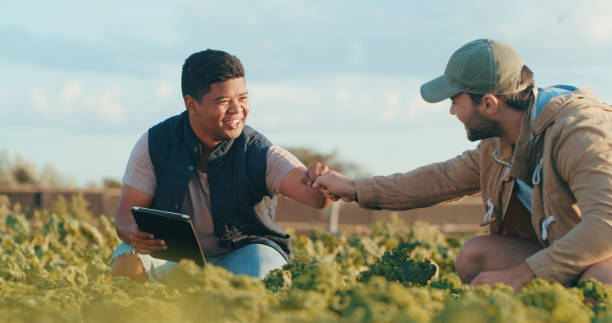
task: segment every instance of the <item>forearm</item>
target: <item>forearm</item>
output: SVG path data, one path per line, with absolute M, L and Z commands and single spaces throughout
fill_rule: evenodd
M 150 207 L 153 201 L 153 197 L 128 185 L 124 184 L 122 188 L 122 191 L 118 208 L 115 214 L 115 225 L 118 236 L 127 243 L 131 243 L 130 238 L 135 231 L 136 224 L 130 209 L 134 206 Z
M 130 243 L 129 236 L 130 227 L 132 227 L 136 225 L 135 221 L 132 216 L 130 211 L 129 215 L 124 211 L 118 210 L 115 215 L 115 227 L 118 235 L 121 240 L 129 244 Z
M 321 209 L 326 207 L 330 205 L 333 201 L 325 197 L 319 190 L 308 185 L 300 184 L 296 184 L 297 188 L 295 186 L 290 194 L 292 194 L 292 198 L 306 205 L 314 208 Z
M 314 208 L 320 209 L 328 207 L 333 201 L 328 198 L 327 198 L 321 193 L 317 190 L 315 191 L 317 192 L 310 193 L 313 195 L 308 198 L 310 202 L 308 205 Z
M 306 170 L 306 167 L 297 167 L 285 175 L 279 186 L 280 193 L 299 202 L 311 207 L 320 209 L 328 206 L 332 201 L 324 196 L 318 189 L 311 186 L 302 181 L 303 175 Z
M 364 207 L 378 209 L 408 209 L 426 207 L 468 195 L 476 193 L 480 190 L 480 179 L 478 169 L 470 153 L 466 152 L 462 155 L 444 162 L 428 165 L 406 173 L 399 173 L 388 176 L 380 176 L 358 179 L 355 182 L 359 204 Z

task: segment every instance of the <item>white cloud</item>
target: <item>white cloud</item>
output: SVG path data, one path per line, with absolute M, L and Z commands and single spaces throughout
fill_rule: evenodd
M 157 87 L 156 92 L 156 99 L 158 103 L 165 102 L 170 96 L 174 94 L 174 88 L 175 88 L 172 84 L 168 82 L 164 82 Z
M 270 115 L 265 117 L 265 121 L 268 125 L 272 126 L 276 125 L 279 121 L 277 116 Z
M 289 85 L 285 83 L 255 83 L 249 87 L 249 91 L 251 98 L 263 101 L 272 101 L 288 103 L 299 103 L 318 104 L 321 102 L 320 95 L 316 89 L 302 87 L 297 84 Z
M 92 87 L 89 91 L 85 91 L 82 83 L 77 81 L 72 81 L 64 84 L 44 89 L 37 87 L 30 89 L 29 99 L 32 107 L 39 112 L 41 117 L 55 120 L 58 116 L 67 122 L 71 122 L 75 121 L 88 123 L 93 122 L 92 116 L 96 116 L 104 123 L 110 125 L 118 125 L 123 123 L 126 118 L 126 110 L 121 101 L 122 90 L 118 86 Z
M 340 102 L 344 103 L 348 102 L 349 98 L 349 94 L 347 90 L 343 89 L 340 89 L 336 91 L 336 97 Z
M 607 14 L 606 12 L 600 13 L 595 13 L 586 21 L 584 25 L 586 37 L 592 42 L 598 43 L 603 42 L 608 42 L 612 40 L 612 20 L 609 15 L 610 9 Z
M 402 127 L 417 120 L 439 113 L 438 106 L 424 102 L 420 97 L 419 88 L 421 78 L 406 76 L 387 76 L 364 74 L 342 74 L 285 80 L 262 83 L 251 83 L 249 87 L 253 108 L 250 115 L 250 119 L 256 127 L 273 127 L 268 129 L 300 129 L 304 131 L 320 131 L 324 128 L 335 129 L 346 129 L 375 128 L 383 125 L 384 129 Z
M 526 11 L 524 6 L 509 3 L 501 10 L 496 11 L 503 16 L 493 15 L 490 19 L 496 23 L 498 31 L 509 41 L 516 42 L 522 42 L 526 36 L 536 32 L 538 42 L 549 48 L 575 48 L 585 45 L 606 46 L 606 42 L 612 41 L 612 21 L 609 17 L 612 13 L 612 3 L 607 0 L 586 1 L 580 4 L 572 2 L 544 1 L 530 2 Z M 509 16 L 514 19 L 503 19 Z
M 61 96 L 60 96 L 62 103 L 68 104 L 72 104 L 79 99 L 83 91 L 83 84 L 77 81 L 73 81 L 64 85 L 61 91 Z
M 44 111 L 49 105 L 49 99 L 48 97 L 41 89 L 37 88 L 33 88 L 30 92 L 30 101 L 33 107 L 38 111 Z
M 120 102 L 121 90 L 117 87 L 107 87 L 102 93 L 98 99 L 98 103 L 95 107 L 97 114 L 106 122 L 112 125 L 117 125 L 122 123 L 125 119 L 125 110 Z
M 380 118 L 381 123 L 386 125 L 391 123 L 396 120 L 399 114 L 399 110 L 400 96 L 398 92 L 394 90 L 388 93 L 385 97 L 385 103 L 387 107 L 382 114 Z
M 72 81 L 74 82 L 69 82 L 60 87 L 58 86 L 51 87 L 44 90 L 37 87 L 30 89 L 30 103 L 35 110 L 39 112 L 44 112 L 44 115 L 53 117 L 57 117 L 59 115 L 65 116 L 71 114 L 75 107 L 79 102 L 83 90 L 83 86 L 80 82 Z
M 450 102 L 447 100 L 437 103 L 433 104 L 426 102 L 419 96 L 415 96 L 406 103 L 405 115 L 407 119 L 412 120 L 417 120 L 428 114 L 438 114 L 444 113 L 444 110 L 450 108 Z

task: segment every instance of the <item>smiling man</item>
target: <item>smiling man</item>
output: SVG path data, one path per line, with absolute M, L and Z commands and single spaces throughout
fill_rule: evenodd
M 207 262 L 224 267 L 236 274 L 244 274 L 263 279 L 266 273 L 287 263 L 290 253 L 290 237 L 284 230 L 274 223 L 276 196 L 281 194 L 315 208 L 323 208 L 331 202 L 316 189 L 301 183 L 306 169 L 303 164 L 283 148 L 271 144 L 265 137 L 246 125 L 250 107 L 243 66 L 237 57 L 215 50 L 208 50 L 192 54 L 183 64 L 181 84 L 186 110 L 150 128 L 138 141 L 132 151 L 125 171 L 119 207 L 115 216 L 117 233 L 124 242 L 115 250 L 111 260 L 112 275 L 126 276 L 138 281 L 159 280 L 177 264 L 150 256 L 150 252 L 166 248 L 165 244 L 148 233 L 139 231 L 131 212 L 133 205 L 188 214 L 191 218 Z
M 421 96 L 430 103 L 451 98 L 450 113 L 463 122 L 469 141 L 481 140 L 477 148 L 447 161 L 422 167 L 406 173 L 352 180 L 332 171 L 315 178 L 326 170 L 319 164 L 312 164 L 307 179 L 331 198 L 357 201 L 363 207 L 379 209 L 410 209 L 430 206 L 480 192 L 486 209 L 481 225 L 489 228 L 490 235 L 475 237 L 466 242 L 456 260 L 456 270 L 463 282 L 474 284 L 506 283 L 517 290 L 534 277 L 570 284 L 578 279 L 595 278 L 612 286 L 612 109 L 598 100 L 590 90 L 571 86 L 535 87 L 532 71 L 526 66 L 517 51 L 503 42 L 489 39 L 479 39 L 466 44 L 455 52 L 449 60 L 443 75 L 421 86 Z

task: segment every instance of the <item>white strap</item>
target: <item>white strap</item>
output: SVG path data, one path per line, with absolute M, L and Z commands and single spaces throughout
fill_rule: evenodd
M 543 158 L 541 158 L 539 162 L 536 166 L 533 173 L 532 178 L 532 184 L 535 185 L 536 185 L 540 184 L 541 180 L 541 175 L 543 164 Z
M 487 202 L 486 200 L 487 207 L 487 211 L 483 219 L 483 225 L 485 225 L 489 224 L 488 222 L 490 221 L 494 210 L 494 206 L 492 202 L 491 198 L 488 198 Z
M 542 229 L 542 240 L 547 240 L 547 228 L 550 224 L 552 222 L 556 219 L 552 215 L 548 217 L 541 223 Z

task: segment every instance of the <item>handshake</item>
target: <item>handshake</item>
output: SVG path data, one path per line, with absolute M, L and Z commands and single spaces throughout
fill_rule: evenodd
M 342 199 L 343 201 L 350 202 L 357 200 L 357 194 L 354 181 L 335 171 L 330 169 L 325 165 L 318 162 L 315 162 L 302 174 L 302 183 L 318 189 L 325 197 L 335 201 Z

